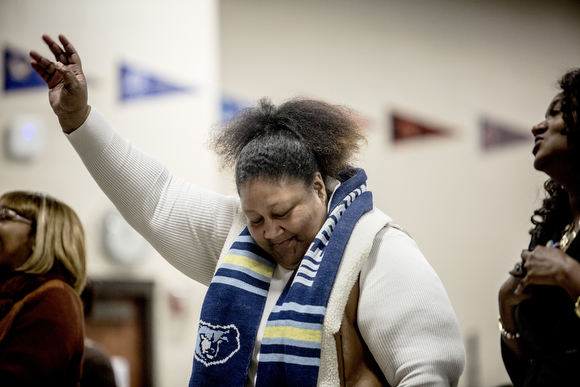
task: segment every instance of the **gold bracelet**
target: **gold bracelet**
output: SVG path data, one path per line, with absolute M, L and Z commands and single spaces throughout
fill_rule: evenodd
M 520 334 L 517 332 L 514 333 L 510 332 L 503 328 L 501 320 L 501 316 L 498 316 L 498 326 L 501 336 L 507 340 L 518 339 L 520 338 Z M 580 302 L 580 298 L 579 296 L 579 300 Z
M 580 296 L 579 296 L 575 303 L 574 310 L 577 316 L 580 318 Z

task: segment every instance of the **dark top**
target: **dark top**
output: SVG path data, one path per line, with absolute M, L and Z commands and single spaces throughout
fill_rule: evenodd
M 580 318 L 574 313 L 574 302 L 565 290 L 556 286 L 534 285 L 532 289 L 532 298 L 524 301 L 515 308 L 515 319 L 520 335 L 520 340 L 525 352 L 530 357 L 523 361 L 516 360 L 502 340 L 502 354 L 505 366 L 515 387 L 568 386 L 580 386 L 578 371 L 580 364 Z M 580 257 L 580 234 L 569 246 L 566 253 L 578 261 Z M 560 232 L 552 238 L 556 241 L 560 239 Z M 530 245 L 531 250 L 536 244 L 533 240 Z

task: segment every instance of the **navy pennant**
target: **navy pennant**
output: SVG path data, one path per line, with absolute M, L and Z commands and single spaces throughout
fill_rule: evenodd
M 18 51 L 8 47 L 4 49 L 4 90 L 27 89 L 44 87 L 46 90 L 46 84 L 43 80 L 30 65 L 30 60 L 27 54 Z

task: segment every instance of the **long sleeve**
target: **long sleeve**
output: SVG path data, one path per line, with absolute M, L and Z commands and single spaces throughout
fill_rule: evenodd
M 93 106 L 91 112 L 84 124 L 67 137 L 97 183 L 133 228 L 143 235 L 165 259 L 183 273 L 202 284 L 209 285 L 222 248 L 234 218 L 239 208 L 239 199 L 218 194 L 198 187 L 172 175 L 170 171 L 157 161 L 122 137 Z
M 84 344 L 83 315 L 81 301 L 72 288 L 57 280 L 58 284 L 34 293 L 25 299 L 24 304 L 15 317 L 9 324 L 9 330 L 0 342 L 0 386 L 53 386 L 76 387 L 80 378 Z
M 364 339 L 391 386 L 457 386 L 465 364 L 465 353 L 457 320 L 450 301 L 440 280 L 426 260 L 413 240 L 404 233 L 394 228 L 389 228 L 381 231 L 375 239 L 368 259 L 361 272 L 358 316 L 359 328 Z

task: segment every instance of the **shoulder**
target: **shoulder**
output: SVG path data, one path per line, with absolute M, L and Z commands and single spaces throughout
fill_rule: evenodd
M 389 218 L 390 220 L 383 228 L 376 233 L 373 242 L 373 250 L 368 258 L 380 259 L 393 258 L 404 256 L 407 259 L 422 260 L 426 261 L 416 242 L 402 225 L 395 223 Z
M 61 305 L 64 307 L 72 307 L 70 308 L 82 307 L 80 298 L 74 289 L 66 283 L 58 279 L 54 279 L 45 283 L 27 296 L 25 300 L 29 303 L 45 302 L 57 307 Z
M 20 313 L 21 317 L 18 319 L 30 320 L 42 324 L 48 329 L 49 327 L 58 328 L 58 331 L 82 333 L 84 320 L 82 303 L 79 296 L 71 286 L 59 280 L 51 280 L 41 286 L 31 293 L 23 300 L 24 304 Z
M 367 285 L 383 287 L 397 284 L 405 288 L 412 286 L 430 291 L 434 291 L 446 298 L 444 287 L 435 271 L 423 254 L 416 242 L 403 228 L 391 222 L 377 232 L 374 238 L 372 248 L 361 271 L 361 286 Z

